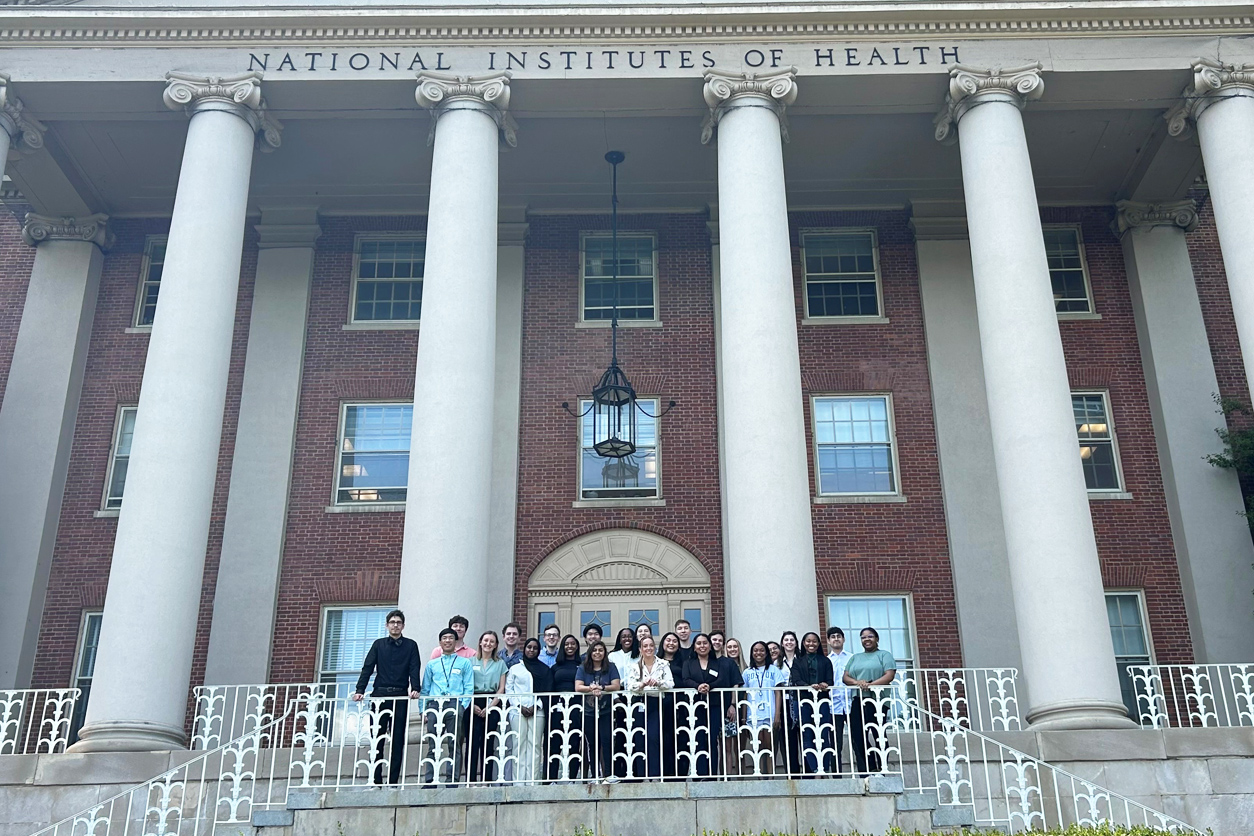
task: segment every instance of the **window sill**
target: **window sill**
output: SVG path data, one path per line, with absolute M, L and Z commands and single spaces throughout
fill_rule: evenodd
M 93 517 L 98 519 L 105 518 L 118 518 L 120 514 L 120 509 L 105 509 L 103 510 L 95 510 L 93 513 Z
M 151 334 L 152 329 L 152 325 L 146 325 L 142 326 L 131 326 L 124 329 L 124 333 L 129 334 Z
M 1056 316 L 1059 321 L 1097 321 L 1102 319 L 1101 314 L 1092 312 L 1057 312 Z
M 873 325 L 890 324 L 890 318 L 883 316 L 849 316 L 845 317 L 806 317 L 801 320 L 801 325 L 828 326 L 851 325 Z
M 666 507 L 666 500 L 662 498 L 614 498 L 610 499 L 576 500 L 572 504 L 572 508 L 622 508 L 645 507 Z
M 659 320 L 624 320 L 620 319 L 617 325 L 621 328 L 663 328 L 663 323 Z M 575 329 L 608 329 L 611 325 L 610 320 L 604 320 L 584 321 L 582 320 L 575 323 Z
M 816 496 L 812 498 L 813 504 L 856 504 L 907 503 L 907 497 L 899 494 L 888 495 L 870 494 L 866 495 L 832 495 Z
M 393 322 L 382 321 L 378 322 L 371 322 L 349 323 L 342 326 L 342 330 L 347 331 L 398 331 L 419 330 L 420 322 L 400 321 Z
M 388 503 L 380 502 L 376 503 L 349 505 L 333 505 L 325 507 L 325 513 L 361 513 L 384 512 L 404 512 L 406 508 L 406 503 Z
M 1134 496 L 1132 493 L 1119 491 L 1088 491 L 1088 497 L 1090 501 L 1117 500 L 1133 500 Z

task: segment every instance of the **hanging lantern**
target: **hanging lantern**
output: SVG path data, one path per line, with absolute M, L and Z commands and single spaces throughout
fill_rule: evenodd
M 631 458 L 637 450 L 636 439 L 637 410 L 654 419 L 669 411 L 676 403 L 670 400 L 666 409 L 654 416 L 643 409 L 638 401 L 636 391 L 619 365 L 617 355 L 619 253 L 617 219 L 617 166 L 624 161 L 625 155 L 619 151 L 610 151 L 604 157 L 612 166 L 611 216 L 612 224 L 612 263 L 611 268 L 612 302 L 610 363 L 591 393 L 592 399 L 587 409 L 580 412 L 571 411 L 568 402 L 561 405 L 567 412 L 581 419 L 592 414 L 592 448 L 600 457 L 615 461 L 607 462 L 602 471 L 607 482 L 638 478 L 639 468 Z

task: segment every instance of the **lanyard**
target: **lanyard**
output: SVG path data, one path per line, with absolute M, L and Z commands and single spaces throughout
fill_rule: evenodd
M 446 657 L 442 655 L 440 660 L 442 669 L 445 677 L 445 684 L 446 690 L 451 690 L 451 684 L 449 662 L 446 661 Z

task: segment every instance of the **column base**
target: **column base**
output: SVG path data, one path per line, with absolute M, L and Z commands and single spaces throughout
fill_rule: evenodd
M 100 752 L 164 751 L 187 749 L 188 739 L 183 729 L 162 724 L 123 720 L 97 722 L 84 725 L 79 733 L 79 740 L 67 749 L 68 752 L 83 753 Z
M 1027 718 L 1030 730 L 1071 730 L 1139 728 L 1138 724 L 1128 717 L 1126 706 L 1121 702 L 1111 702 L 1099 700 L 1077 700 L 1034 706 L 1028 711 Z

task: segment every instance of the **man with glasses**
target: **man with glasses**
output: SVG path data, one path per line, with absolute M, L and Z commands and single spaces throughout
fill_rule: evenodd
M 401 610 L 393 609 L 386 617 L 388 635 L 374 641 L 369 650 L 352 696 L 353 701 L 361 701 L 370 678 L 374 675 L 374 687 L 370 696 L 378 705 L 378 734 L 375 757 L 374 784 L 384 784 L 383 766 L 388 760 L 386 745 L 390 736 L 392 742 L 388 778 L 388 783 L 395 784 L 400 781 L 407 738 L 409 700 L 418 698 L 421 687 L 421 666 L 418 645 L 412 640 L 402 636 L 406 618 Z

